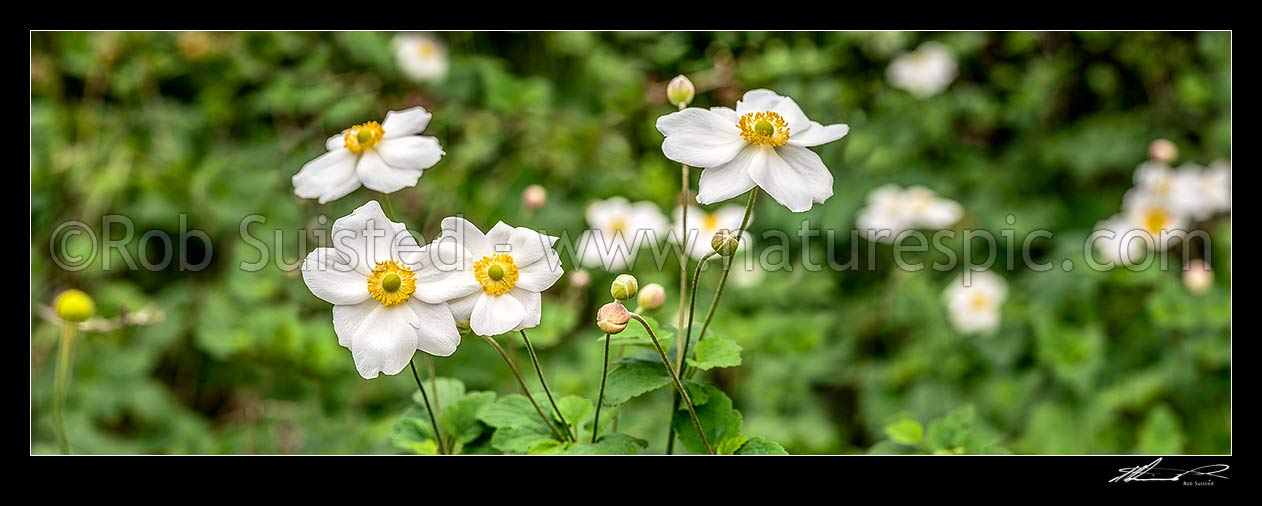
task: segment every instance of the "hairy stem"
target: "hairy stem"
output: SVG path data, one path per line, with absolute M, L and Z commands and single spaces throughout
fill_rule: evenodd
M 596 442 L 598 434 L 601 408 L 603 404 L 603 397 L 608 371 L 611 335 L 605 334 L 604 359 L 602 370 L 602 378 L 594 415 L 591 439 L 592 444 Z
M 666 353 L 651 326 L 639 314 L 631 313 L 630 317 L 640 323 L 645 329 L 655 346 L 664 364 L 671 376 L 677 390 L 685 403 L 698 434 L 708 454 L 714 455 L 714 453 L 698 417 L 693 404 L 675 369 L 672 365 Z
M 431 406 L 430 401 L 424 387 L 416 368 L 414 361 L 410 359 L 409 365 L 416 384 L 421 393 L 432 426 L 434 431 L 434 437 L 439 446 L 440 454 L 450 454 L 445 441 L 442 437 L 434 410 Z M 438 391 L 435 385 L 435 396 L 437 401 Z
M 705 334 L 710 324 L 718 306 L 722 294 L 731 269 L 731 265 L 735 261 L 735 257 L 730 257 L 725 260 L 722 273 L 717 286 L 715 295 L 705 317 L 700 331 L 698 335 L 698 342 L 704 339 Z M 754 187 L 750 194 L 746 209 L 739 229 L 737 233 L 738 241 L 742 238 L 751 216 L 759 191 L 759 187 Z
M 569 429 L 570 425 L 561 412 L 554 399 L 546 380 L 536 353 L 524 329 L 520 332 L 543 389 L 556 415 L 561 422 L 567 438 L 571 436 Z M 578 437 L 574 434 L 571 440 L 577 442 Z M 577 431 L 577 426 L 574 430 Z
M 561 441 L 568 439 L 560 433 L 549 418 L 534 399 L 520 371 L 500 344 L 491 337 L 487 336 L 482 336 L 486 341 L 494 347 L 509 367 L 525 396 L 531 403 L 541 418 L 553 433 L 556 438 Z

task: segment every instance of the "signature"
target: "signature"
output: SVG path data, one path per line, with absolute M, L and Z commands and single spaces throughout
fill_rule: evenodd
M 1151 463 L 1144 466 L 1130 467 L 1118 469 L 1122 474 L 1110 480 L 1110 483 L 1118 482 L 1145 481 L 1178 481 L 1187 475 L 1210 477 L 1227 479 L 1227 477 L 1217 474 L 1228 470 L 1229 466 L 1225 464 L 1214 464 L 1202 466 L 1188 470 L 1157 467 L 1163 458 L 1159 458 Z

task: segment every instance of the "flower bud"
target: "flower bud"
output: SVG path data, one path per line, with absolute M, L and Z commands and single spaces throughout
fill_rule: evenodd
M 638 294 L 638 303 L 640 311 L 653 311 L 658 309 L 664 305 L 666 293 L 663 286 L 657 283 L 650 283 L 641 289 Z
M 458 321 L 456 324 L 459 335 L 463 338 L 469 336 L 471 329 L 470 323 L 467 319 L 462 321 Z
M 587 270 L 580 269 L 571 273 L 569 280 L 570 285 L 572 288 L 580 290 L 585 289 L 591 284 L 591 277 Z
M 1151 143 L 1148 150 L 1148 154 L 1150 159 L 1167 163 L 1173 163 L 1177 158 L 1179 153 L 1177 145 L 1171 141 L 1163 138 L 1159 138 Z
M 84 321 L 91 317 L 94 313 L 95 307 L 93 299 L 83 291 L 75 289 L 70 289 L 60 293 L 54 300 L 53 304 L 58 317 L 67 322 L 79 323 Z
M 711 245 L 714 251 L 723 256 L 731 256 L 737 251 L 739 244 L 738 236 L 729 229 L 725 228 L 716 232 L 711 241 Z
M 1213 283 L 1213 273 L 1208 264 L 1202 260 L 1191 260 L 1183 272 L 1182 276 L 1185 287 L 1191 292 L 1195 294 L 1202 294 L 1208 291 L 1211 287 Z
M 533 184 L 524 189 L 522 195 L 522 205 L 528 209 L 535 210 L 542 208 L 547 203 L 547 192 L 541 185 Z
M 622 274 L 617 276 L 611 286 L 610 292 L 614 299 L 620 301 L 626 300 L 636 296 L 638 289 L 638 281 L 634 276 L 627 274 Z
M 604 332 L 608 334 L 617 334 L 624 331 L 630 319 L 630 312 L 619 302 L 610 302 L 601 307 L 598 311 L 597 316 L 597 326 Z
M 693 99 L 695 95 L 695 87 L 691 81 L 684 75 L 678 75 L 668 83 L 666 93 L 671 104 L 681 107 L 686 107 Z

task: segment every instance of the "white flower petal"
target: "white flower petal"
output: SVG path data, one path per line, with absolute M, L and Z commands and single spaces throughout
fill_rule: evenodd
M 521 302 L 510 294 L 495 296 L 483 294 L 477 300 L 471 314 L 470 323 L 472 331 L 481 336 L 494 336 L 509 332 L 521 324 L 525 316 L 525 309 Z
M 812 123 L 796 102 L 790 97 L 781 97 L 779 102 L 775 104 L 772 111 L 778 113 L 786 122 L 789 128 L 791 137 L 795 131 L 807 132 L 813 125 Z
M 412 257 L 408 263 L 416 274 L 417 279 L 415 296 L 426 302 L 439 303 L 466 296 L 479 290 L 481 286 L 474 276 L 472 265 L 477 261 L 451 237 L 444 237 L 437 240 L 424 248 L 423 252 Z
M 296 196 L 303 198 L 318 198 L 321 204 L 334 200 L 349 193 L 359 186 L 355 168 L 358 156 L 346 149 L 335 149 L 305 164 L 300 171 L 291 178 Z
M 344 130 L 330 137 L 326 141 L 326 149 L 329 151 L 333 151 L 341 148 L 345 148 L 345 134 L 350 129 L 344 129 Z
M 403 224 L 390 221 L 385 215 L 378 203 L 374 200 L 362 205 L 349 215 L 335 221 L 332 228 L 332 239 L 335 247 L 343 256 L 345 262 L 353 266 L 366 276 L 378 262 L 401 259 L 420 251 L 420 247 Z
M 783 97 L 770 90 L 764 89 L 756 89 L 745 92 L 741 100 L 738 100 L 735 110 L 738 116 L 753 112 L 773 111 Z
M 734 231 L 740 228 L 741 222 L 744 218 L 745 209 L 741 206 L 735 205 L 727 205 L 720 208 L 716 211 L 718 219 L 718 227 L 730 229 Z M 753 223 L 754 219 L 753 213 L 751 212 L 749 220 L 746 225 Z
M 415 327 L 416 319 L 415 313 L 404 305 L 398 305 L 390 307 L 379 305 L 364 317 L 352 338 L 350 347 L 358 372 L 366 379 L 376 378 L 380 372 L 391 376 L 398 373 L 407 366 L 417 349 L 418 339 Z
M 541 318 L 541 296 L 539 293 L 515 288 L 511 289 L 508 295 L 514 297 L 522 304 L 524 311 L 524 317 L 521 323 L 511 330 L 520 330 L 535 327 L 539 325 Z
M 444 218 L 441 225 L 442 231 L 440 239 L 445 240 L 449 237 L 454 239 L 458 245 L 466 249 L 472 258 L 479 259 L 493 253 L 492 246 L 481 230 L 470 222 L 461 217 L 455 216 Z
M 619 196 L 615 196 L 608 199 L 595 201 L 590 204 L 586 210 L 586 218 L 589 226 L 603 230 L 609 229 L 615 221 L 619 219 L 626 220 L 630 212 L 630 202 L 626 199 Z
M 661 147 L 666 157 L 677 162 L 698 167 L 712 167 L 731 161 L 746 143 L 736 125 L 725 118 L 722 114 L 699 108 L 690 108 L 660 117 L 656 123 L 657 129 L 666 136 Z
M 473 310 L 478 300 L 485 294 L 481 290 L 461 298 L 451 300 L 448 303 L 456 322 L 468 322 L 471 318 Z
M 734 124 L 738 124 L 740 115 L 732 108 L 718 106 L 720 107 L 711 107 L 709 110 L 721 116 Z
M 301 268 L 303 279 L 312 293 L 322 300 L 337 305 L 351 305 L 359 303 L 369 298 L 365 273 L 358 271 L 342 257 L 335 248 L 324 247 L 313 250 L 305 259 Z
M 351 305 L 335 305 L 333 309 L 333 322 L 335 333 L 338 338 L 338 344 L 349 349 L 353 340 L 355 333 L 372 311 L 382 305 L 375 300 L 366 300 L 357 304 Z
M 760 155 L 761 150 L 759 146 L 749 145 L 743 149 L 728 163 L 703 169 L 700 177 L 696 199 L 700 204 L 709 204 L 729 199 L 744 193 L 754 187 L 755 183 L 749 175 L 749 167 Z
M 822 125 L 816 122 L 811 121 L 808 128 L 802 132 L 790 131 L 791 136 L 788 143 L 799 146 L 806 147 L 816 146 L 839 140 L 848 134 L 849 129 L 848 125 L 844 124 Z
M 629 263 L 633 261 L 636 251 L 631 248 L 621 233 L 615 234 L 597 229 L 593 230 L 585 230 L 580 236 L 576 246 L 580 264 L 594 268 L 598 267 L 611 272 L 623 269 Z
M 415 313 L 417 326 L 415 330 L 418 338 L 417 348 L 432 355 L 439 356 L 449 356 L 455 351 L 461 340 L 452 312 L 447 304 L 430 304 L 413 297 L 404 304 Z
M 372 190 L 387 194 L 409 187 L 415 186 L 422 172 L 420 170 L 397 167 L 392 166 L 385 161 L 375 149 L 369 149 L 362 154 L 356 168 L 356 172 L 364 186 Z
M 423 170 L 431 167 L 437 163 L 445 153 L 435 136 L 408 136 L 383 139 L 374 147 L 383 160 L 390 166 L 401 169 Z
M 550 252 L 555 253 L 549 245 L 555 241 L 550 237 L 525 227 L 516 227 L 511 230 L 508 242 L 514 262 L 519 268 L 533 264 L 548 257 Z
M 549 257 L 518 268 L 519 277 L 515 286 L 533 292 L 541 292 L 551 287 L 563 275 L 564 271 L 560 264 L 559 254 L 552 250 L 547 250 L 552 253 Z
M 812 203 L 823 203 L 833 195 L 833 177 L 818 155 L 809 149 L 790 145 L 786 145 L 766 154 L 766 163 L 751 165 L 750 176 L 776 200 L 795 212 L 810 210 Z
M 426 128 L 432 115 L 419 105 L 405 110 L 388 112 L 381 126 L 384 131 L 384 139 L 388 139 L 413 135 L 420 133 Z

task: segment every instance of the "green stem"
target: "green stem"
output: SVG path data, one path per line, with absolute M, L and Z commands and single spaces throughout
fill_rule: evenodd
M 520 332 L 537 374 L 543 389 L 556 415 L 561 422 L 567 437 L 570 437 L 569 429 L 570 425 L 561 412 L 554 399 L 546 380 L 536 353 L 523 328 Z M 577 442 L 578 437 L 575 433 L 571 440 Z
M 385 210 L 387 214 L 387 217 L 393 221 L 397 220 L 395 212 L 390 199 L 389 194 L 381 193 L 385 204 Z
M 494 347 L 509 367 L 525 396 L 531 403 L 541 418 L 553 433 L 558 440 L 563 440 L 567 439 L 554 425 L 549 416 L 548 417 L 534 399 L 520 371 L 500 344 L 491 337 L 487 336 L 481 336 Z
M 62 331 L 57 369 L 55 373 L 53 409 L 53 416 L 56 434 L 60 449 L 63 454 L 70 454 L 69 440 L 64 426 L 63 415 L 63 406 L 66 396 L 72 365 L 72 353 L 76 328 L 74 323 L 64 323 Z
M 716 291 L 714 298 L 709 308 L 698 336 L 698 342 L 702 341 L 716 311 L 735 257 L 730 257 L 725 260 L 723 270 Z M 757 186 L 752 191 L 739 229 L 737 233 L 738 240 L 742 238 L 751 216 L 759 189 Z
M 603 403 L 603 397 L 608 371 L 611 335 L 605 334 L 604 359 L 602 373 L 602 378 L 594 415 L 591 442 L 595 443 L 598 435 L 600 414 Z
M 690 172 L 688 164 L 681 164 L 681 199 L 680 203 L 681 215 L 681 237 L 679 238 L 680 250 L 679 260 L 680 268 L 679 311 L 677 319 L 677 326 L 682 331 L 685 315 L 685 299 L 687 295 L 687 267 L 689 259 L 688 234 L 687 218 L 690 201 Z M 682 364 L 686 350 L 682 343 L 677 342 L 676 359 L 677 364 Z M 685 104 L 679 103 L 680 112 L 685 108 Z
M 438 423 L 436 417 L 416 368 L 414 361 L 410 359 L 409 365 L 416 384 L 421 394 L 432 426 L 434 431 L 434 436 L 439 447 L 440 453 L 445 455 L 449 453 L 444 440 L 441 435 Z M 435 393 L 437 399 L 438 392 L 435 387 Z
M 428 354 L 423 354 L 427 366 L 431 389 L 435 391 L 434 408 L 436 416 L 441 419 L 442 415 L 441 399 L 438 394 L 438 388 L 436 378 L 436 369 L 432 360 Z
M 685 339 L 678 342 L 680 352 L 676 367 L 685 378 L 689 370 L 683 359 L 686 352 L 691 343 L 691 329 L 693 325 L 698 284 L 702 268 L 709 259 L 717 253 L 711 250 L 699 260 L 696 270 L 693 275 L 687 314 L 688 314 L 686 326 L 681 327 L 681 332 L 685 332 Z M 675 437 L 674 428 L 671 424 L 668 428 L 667 453 L 672 455 Z M 673 418 L 674 414 L 679 408 L 680 400 L 677 392 L 673 397 L 672 407 L 668 417 Z
M 676 371 L 672 365 L 665 351 L 662 347 L 655 333 L 649 324 L 639 314 L 631 313 L 630 317 L 640 323 L 645 329 L 655 346 L 664 364 L 671 376 L 677 390 L 685 403 L 698 434 L 708 454 L 714 455 L 714 453 L 697 415 L 693 404 Z

